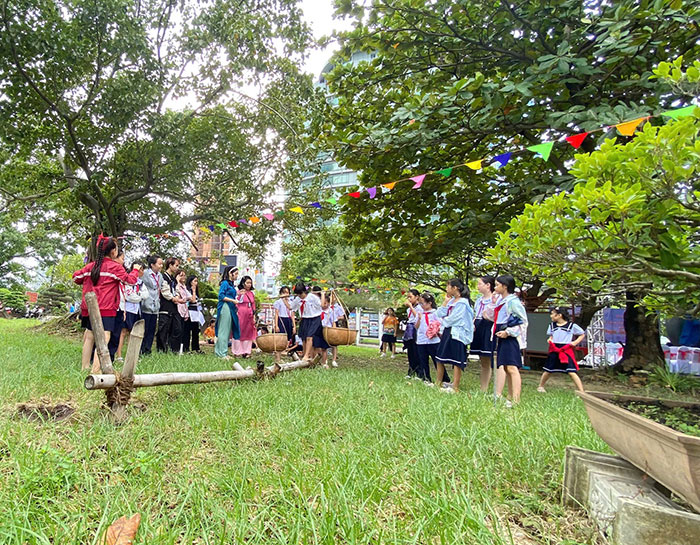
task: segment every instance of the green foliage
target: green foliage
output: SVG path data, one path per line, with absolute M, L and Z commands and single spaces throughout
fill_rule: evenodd
M 11 308 L 17 310 L 23 310 L 27 298 L 25 292 L 20 289 L 9 289 L 4 287 L 0 289 L 0 300 L 6 308 Z
M 312 128 L 322 147 L 332 150 L 338 162 L 361 172 L 362 185 L 371 186 L 552 140 L 669 108 L 681 96 L 664 80 L 649 80 L 654 66 L 682 54 L 698 56 L 696 26 L 699 15 L 697 3 L 620 1 L 585 3 L 561 0 L 553 2 L 458 2 L 439 0 L 428 4 L 403 0 L 375 3 L 363 10 L 356 1 L 339 2 L 339 10 L 358 19 L 355 29 L 340 36 L 342 48 L 333 71 L 326 76 L 334 101 Z M 420 191 L 412 191 L 409 184 L 398 184 L 394 190 L 376 199 L 349 199 L 341 205 L 349 241 L 365 250 L 357 264 L 362 278 L 389 276 L 438 284 L 448 275 L 467 276 L 486 267 L 482 259 L 497 231 L 528 204 L 570 187 L 573 179 L 567 167 L 575 152 L 571 146 L 556 146 L 548 162 L 524 153 L 500 170 L 487 169 L 479 173 L 459 168 L 448 179 L 436 174 L 427 178 Z M 354 51 L 375 52 L 376 58 L 353 66 L 347 62 Z M 584 144 L 585 151 L 592 151 L 597 140 L 591 136 Z
M 63 314 L 67 312 L 67 308 L 71 303 L 80 299 L 81 291 L 74 286 L 63 284 L 45 284 L 40 290 L 38 294 L 37 305 L 46 309 L 58 312 Z
M 683 407 L 670 407 L 660 403 L 630 402 L 624 404 L 624 408 L 641 416 L 667 426 L 679 432 L 698 437 L 700 437 L 700 425 L 698 422 L 699 415 L 698 411 Z
M 76 285 L 73 281 L 72 275 L 76 271 L 80 269 L 84 266 L 84 255 L 76 253 L 63 255 L 61 258 L 49 271 L 49 275 L 52 284 L 59 284 L 66 287 L 75 288 Z
M 0 207 L 34 228 L 40 226 L 78 244 L 102 232 L 113 235 L 162 233 L 180 229 L 189 222 L 208 224 L 246 216 L 268 205 L 266 198 L 278 188 L 296 184 L 305 155 L 299 142 L 305 106 L 313 97 L 310 78 L 300 73 L 297 64 L 311 37 L 295 0 L 232 1 L 202 2 L 187 0 L 180 2 L 110 0 L 97 3 L 85 0 L 24 2 L 6 2 L 0 15 L 0 82 L 5 100 L 0 101 Z M 260 251 L 274 231 L 268 224 L 241 236 L 240 244 L 252 254 Z M 252 84 L 261 89 L 256 97 L 245 96 L 235 89 Z M 270 170 L 272 160 L 280 167 Z
M 665 366 L 661 366 L 654 369 L 649 376 L 649 382 L 663 388 L 667 388 L 676 393 L 693 393 L 700 389 L 700 381 L 692 377 L 672 372 Z
M 683 64 L 683 56 L 680 56 L 672 62 L 661 62 L 653 72 L 654 76 L 670 84 L 677 92 L 690 97 L 696 97 L 700 91 L 700 60 L 694 60 L 691 66 L 684 69 Z
M 685 312 L 689 305 L 697 305 L 697 294 L 700 283 L 700 191 L 698 172 L 700 166 L 699 117 L 691 116 L 659 127 L 649 124 L 628 144 L 618 144 L 615 139 L 607 140 L 598 152 L 579 154 L 571 171 L 578 181 L 572 191 L 551 196 L 538 204 L 526 206 L 523 214 L 512 220 L 508 229 L 498 235 L 497 244 L 490 254 L 494 264 L 543 278 L 563 296 L 582 298 L 594 295 L 633 290 L 643 294 L 642 303 L 649 308 Z M 693 311 L 700 312 L 700 304 Z

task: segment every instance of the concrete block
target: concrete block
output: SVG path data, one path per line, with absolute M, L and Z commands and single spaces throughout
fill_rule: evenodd
M 623 502 L 616 516 L 612 526 L 612 542 L 616 545 L 700 545 L 700 514 L 690 513 L 677 508 L 671 509 L 643 503 L 636 500 L 628 500 Z

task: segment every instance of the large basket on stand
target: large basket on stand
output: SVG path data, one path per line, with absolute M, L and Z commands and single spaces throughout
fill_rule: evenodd
M 323 336 L 325 341 L 331 346 L 348 345 L 354 344 L 356 342 L 357 334 L 357 330 L 352 330 L 347 328 L 329 327 L 323 327 Z
M 282 352 L 288 347 L 288 338 L 286 333 L 269 333 L 258 336 L 255 341 L 257 345 L 263 352 L 268 353 Z

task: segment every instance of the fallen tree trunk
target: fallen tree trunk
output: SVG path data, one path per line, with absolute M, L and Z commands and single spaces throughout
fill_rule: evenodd
M 227 370 L 193 373 L 183 372 L 133 375 L 133 388 L 178 384 L 191 384 L 241 380 L 261 375 L 253 368 L 240 371 Z M 84 385 L 87 390 L 96 390 L 113 388 L 117 383 L 117 376 L 108 374 L 93 374 L 86 377 Z M 312 366 L 314 361 L 298 361 L 279 365 L 279 373 Z M 266 369 L 269 373 L 274 374 L 275 366 Z

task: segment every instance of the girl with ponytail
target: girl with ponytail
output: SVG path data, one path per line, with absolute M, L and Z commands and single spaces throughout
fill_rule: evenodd
M 116 242 L 113 238 L 100 236 L 97 241 L 96 258 L 81 269 L 73 273 L 73 279 L 75 283 L 82 286 L 83 295 L 81 303 L 81 325 L 85 328 L 82 353 L 82 368 L 87 370 L 90 366 L 90 359 L 93 352 L 94 340 L 84 294 L 95 291 L 105 333 L 107 343 L 115 327 L 115 319 L 120 301 L 120 286 L 122 282 L 126 284 L 136 284 L 139 277 L 140 266 L 135 265 L 131 273 L 127 273 L 123 266 L 115 261 L 119 253 Z M 93 373 L 99 372 L 99 362 L 96 353 L 93 359 Z

